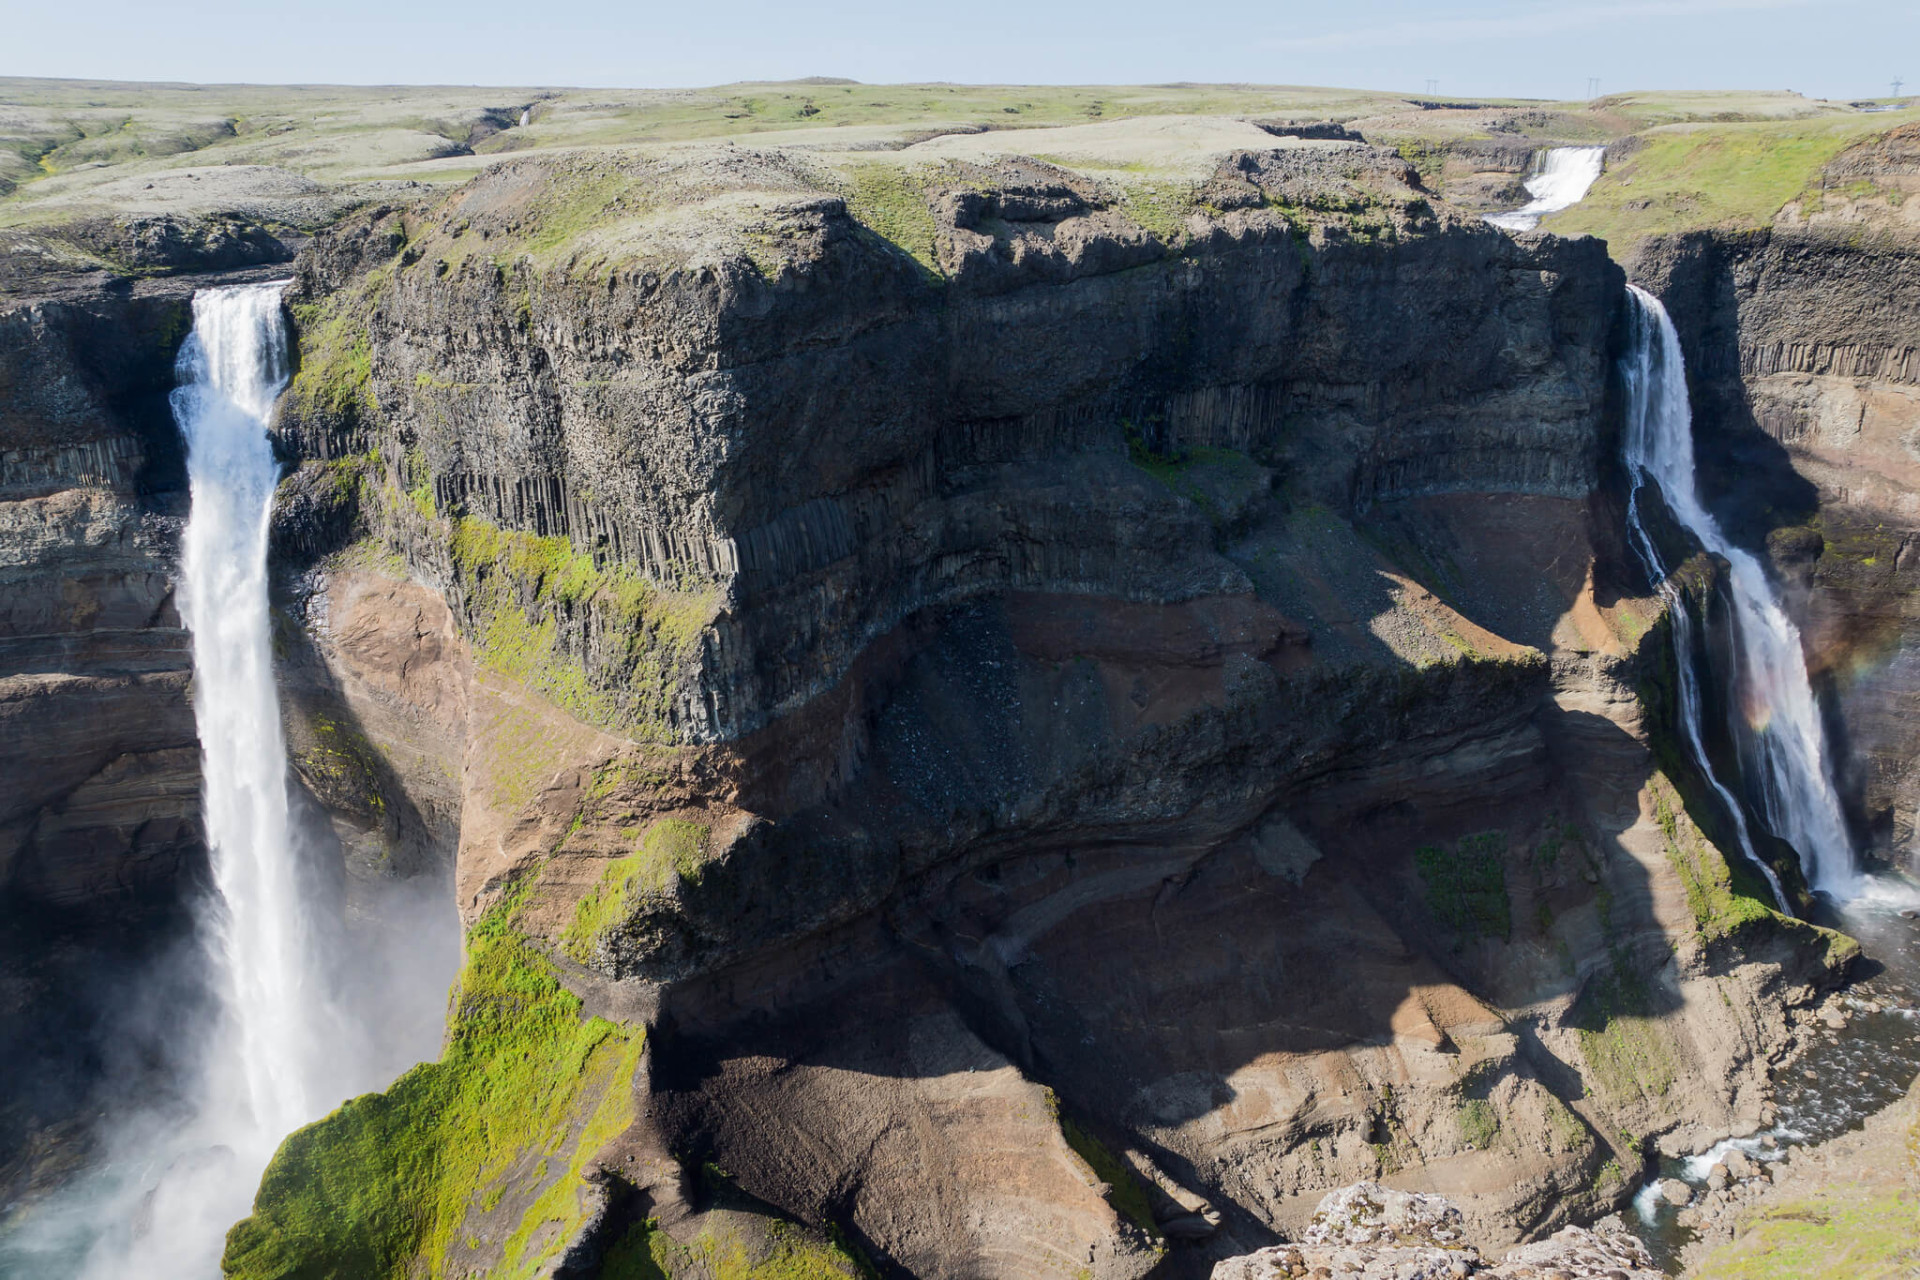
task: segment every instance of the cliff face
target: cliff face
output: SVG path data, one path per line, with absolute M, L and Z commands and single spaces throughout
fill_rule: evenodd
M 1792 206 L 1773 229 L 1744 235 L 1695 234 L 1649 244 L 1631 270 L 1667 301 L 1683 338 L 1693 389 L 1703 480 L 1723 521 L 1751 546 L 1765 545 L 1783 577 L 1795 585 L 1814 672 L 1833 693 L 1834 727 L 1853 768 L 1845 780 L 1864 836 L 1896 864 L 1906 861 L 1920 802 L 1912 680 L 1920 644 L 1913 608 L 1916 566 L 1910 549 L 1920 526 L 1920 310 L 1920 249 L 1904 194 L 1920 182 L 1911 126 L 1842 154 L 1829 169 L 1834 196 L 1808 209 Z
M 143 290 L 120 295 L 78 289 L 32 301 L 0 299 L 0 754 L 9 762 L 0 807 L 0 967 L 8 977 L 0 1027 L 9 1045 L 0 1108 L 0 1184 L 8 1198 L 74 1158 L 73 1123 L 107 1054 L 115 1071 L 136 1070 L 151 1045 L 134 1043 L 123 1060 L 99 1035 L 96 1024 L 114 995 L 116 969 L 151 965 L 177 925 L 179 886 L 205 858 L 197 828 L 199 760 L 187 690 L 189 659 L 171 593 L 173 516 L 183 501 L 184 471 L 166 405 L 175 349 L 188 328 L 187 298 L 179 291 Z
M 799 1245 L 792 1218 L 895 1275 L 1185 1274 L 1303 1222 L 1327 1187 L 1378 1175 L 1444 1185 L 1494 1240 L 1539 1232 L 1618 1198 L 1650 1133 L 1679 1146 L 1758 1114 L 1786 1003 L 1829 978 L 1845 947 L 1766 912 L 1702 836 L 1651 752 L 1638 689 L 1661 683 L 1658 613 L 1625 590 L 1611 497 L 1611 346 L 1622 281 L 1597 242 L 1508 237 L 1432 205 L 1392 156 L 1337 147 L 1231 158 L 1179 209 L 1143 209 L 1080 175 L 1031 162 L 952 170 L 888 204 L 808 163 L 732 150 L 678 160 L 529 161 L 497 167 L 431 209 L 377 211 L 322 238 L 301 265 L 302 362 L 279 428 L 304 457 L 290 544 L 318 551 L 350 529 L 367 536 L 323 565 L 312 606 L 335 627 L 409 575 L 442 594 L 463 640 L 386 662 L 418 686 L 460 691 L 459 901 L 475 931 L 446 1060 L 303 1134 L 278 1161 L 227 1256 L 233 1275 L 358 1247 L 427 1264 L 579 1274 L 645 1254 L 673 1275 L 732 1249 L 759 1261 Z M 603 1037 L 561 1071 L 548 1159 L 479 1147 L 451 1098 L 561 1050 L 494 1021 L 504 956 Z M 409 1222 L 355 1221 L 312 1235 L 317 1188 L 337 1202 L 423 1199 Z M 402 1132 L 448 1153 L 427 1186 L 373 1152 Z

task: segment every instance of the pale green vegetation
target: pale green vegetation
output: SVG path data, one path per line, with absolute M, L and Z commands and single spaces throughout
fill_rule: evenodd
M 286 1140 L 264 1176 L 251 1216 L 230 1232 L 223 1266 L 228 1277 L 309 1280 L 351 1276 L 358 1280 L 465 1275 L 461 1251 L 479 1244 L 475 1223 L 484 1216 L 487 1236 L 501 1244 L 495 1280 L 543 1274 L 587 1214 L 582 1173 L 590 1159 L 633 1121 L 632 1081 L 641 1057 L 641 1033 L 603 1020 L 580 1018 L 580 1001 L 557 983 L 550 966 L 511 926 L 515 899 L 496 907 L 472 929 L 442 1059 L 410 1070 L 385 1092 L 358 1098 Z
M 1542 224 L 1558 234 L 1590 233 L 1608 240 L 1617 256 L 1646 236 L 1694 228 L 1746 229 L 1767 226 L 1788 202 L 1819 191 L 1823 168 L 1843 150 L 1903 122 L 1902 116 L 1846 112 L 1801 119 L 1674 124 L 1657 127 L 1641 135 L 1644 144 L 1613 161 L 1582 202 Z
M 940 271 L 935 255 L 936 223 L 927 199 L 927 186 L 939 170 L 918 170 L 891 164 L 875 162 L 848 166 L 842 173 L 842 190 L 850 213 L 874 232 L 911 255 L 930 275 Z
M 1692 1275 L 1697 1280 L 1779 1280 L 1783 1277 L 1845 1277 L 1849 1280 L 1908 1280 L 1920 1266 L 1920 1213 L 1907 1195 L 1888 1193 L 1870 1196 L 1822 1195 L 1769 1207 L 1746 1222 L 1736 1240 L 1715 1250 Z
M 577 961 L 588 962 L 605 933 L 626 920 L 639 899 L 667 891 L 678 880 L 697 880 L 704 865 L 708 828 L 689 820 L 668 818 L 654 823 L 638 840 L 633 852 L 608 864 L 595 888 L 580 902 L 562 940 L 563 950 Z

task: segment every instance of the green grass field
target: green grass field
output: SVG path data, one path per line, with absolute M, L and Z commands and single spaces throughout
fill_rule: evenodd
M 1618 253 L 1646 235 L 1697 227 L 1744 228 L 1768 225 L 1787 202 L 1818 188 L 1823 168 L 1840 152 L 1901 122 L 1896 114 L 1845 113 L 1782 121 L 1695 123 L 1660 126 L 1641 134 L 1645 144 L 1611 165 L 1581 203 L 1542 224 L 1560 234 L 1588 233 L 1607 239 Z
M 510 157 L 622 147 L 661 152 L 718 140 L 795 152 L 849 173 L 851 196 L 870 196 L 894 181 L 887 173 L 933 145 L 928 159 L 1009 150 L 1137 179 L 1173 176 L 1188 182 L 1209 155 L 1264 138 L 1246 121 L 1333 120 L 1414 158 L 1487 141 L 1529 146 L 1636 139 L 1638 150 L 1622 151 L 1585 202 L 1548 224 L 1553 231 L 1595 233 L 1625 246 L 1648 234 L 1691 227 L 1765 225 L 1786 202 L 1818 184 L 1822 167 L 1842 149 L 1906 119 L 1782 92 L 1628 92 L 1585 102 L 1427 102 L 1387 92 L 1305 86 L 1210 85 L 1090 86 L 871 85 L 825 80 L 675 90 L 130 84 L 0 78 L 0 229 L 100 214 L 233 211 L 273 224 L 316 227 L 366 199 L 416 199 L 422 186 L 444 188 Z

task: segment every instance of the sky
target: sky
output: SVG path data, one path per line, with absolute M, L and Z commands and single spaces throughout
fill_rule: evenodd
M 302 5 L 214 0 L 162 6 L 149 0 L 0 0 L 0 75 L 210 82 L 678 87 L 831 74 L 871 82 L 1110 84 L 1184 81 L 1327 85 L 1418 93 L 1432 80 L 1439 95 L 1583 98 L 1593 76 L 1603 93 L 1643 89 L 1788 89 L 1819 97 L 1886 96 L 1896 75 L 1920 93 L 1920 0 L 1485 0 L 1473 4 L 1369 0 L 1233 0 L 1179 4 L 1163 0 L 1078 0 L 1009 5 L 813 0 L 625 0 L 338 0 Z

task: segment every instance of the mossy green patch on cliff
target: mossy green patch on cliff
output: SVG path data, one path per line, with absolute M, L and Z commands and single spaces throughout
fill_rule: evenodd
M 1777 912 L 1753 896 L 1737 890 L 1727 862 L 1706 840 L 1684 813 L 1679 795 L 1664 777 L 1656 774 L 1649 782 L 1666 857 L 1686 887 L 1688 905 L 1701 935 L 1710 941 L 1744 935 L 1752 926 L 1768 924 L 1780 918 Z
M 1095 1137 L 1069 1117 L 1061 1116 L 1059 1122 L 1061 1132 L 1069 1146 L 1087 1165 L 1096 1178 L 1109 1188 L 1110 1202 L 1114 1209 L 1151 1236 L 1158 1238 L 1160 1234 L 1146 1191 L 1132 1170 Z
M 1490 1102 L 1486 1099 L 1472 1098 L 1460 1103 L 1456 1113 L 1456 1123 L 1462 1143 L 1479 1150 L 1490 1150 L 1499 1137 L 1500 1129 L 1498 1116 Z
M 377 749 L 354 725 L 328 715 L 314 715 L 305 722 L 311 744 L 295 748 L 294 761 L 296 768 L 325 805 L 369 820 L 378 819 L 386 808 L 381 779 L 381 757 Z
M 708 830 L 703 824 L 668 817 L 649 827 L 631 854 L 611 862 L 592 891 L 579 904 L 562 940 L 563 949 L 574 959 L 586 964 L 606 931 L 626 919 L 634 902 L 643 895 L 667 890 L 676 879 L 697 880 L 702 869 Z
M 1511 912 L 1505 876 L 1506 834 L 1499 830 L 1463 838 L 1451 849 L 1441 846 L 1423 846 L 1414 853 L 1414 864 L 1425 886 L 1427 906 L 1434 916 L 1463 938 L 1490 937 L 1506 940 L 1511 930 Z
M 928 201 L 927 188 L 932 171 L 923 172 L 882 162 L 853 166 L 844 172 L 842 192 L 850 215 L 874 232 L 913 257 L 930 278 L 941 275 L 935 250 L 936 222 Z
M 1592 980 L 1582 992 L 1569 1018 L 1577 1030 L 1589 1077 L 1605 1096 L 1615 1100 L 1662 1096 L 1673 1086 L 1680 1068 L 1676 1052 L 1653 999 L 1651 987 L 1618 955 L 1610 972 Z
M 374 269 L 355 285 L 335 292 L 319 302 L 294 302 L 288 307 L 293 317 L 298 363 L 284 397 L 286 411 L 301 418 L 324 420 L 345 429 L 355 428 L 379 409 L 373 383 L 370 332 L 375 307 L 391 280 L 391 268 Z
M 1258 496 L 1268 491 L 1271 474 L 1247 455 L 1236 450 L 1199 446 L 1173 454 L 1159 452 L 1149 447 L 1141 432 L 1129 421 L 1123 420 L 1122 429 L 1130 461 L 1176 494 L 1194 503 L 1216 527 L 1232 524 Z
M 859 1259 L 830 1240 L 823 1242 L 801 1228 L 778 1219 L 754 1221 L 752 1214 L 715 1213 L 689 1245 L 676 1244 L 652 1219 L 635 1224 L 609 1248 L 598 1274 L 601 1280 L 745 1280 L 865 1280 L 873 1274 Z
M 629 567 L 618 563 L 600 564 L 562 537 L 544 537 L 501 528 L 467 515 L 451 521 L 449 552 L 477 655 L 485 665 L 539 693 L 583 721 L 619 728 L 643 740 L 664 741 L 671 737 L 670 715 L 679 677 L 698 654 L 701 634 L 719 610 L 719 589 L 707 584 L 677 591 L 657 586 Z M 597 660 L 590 670 L 579 651 L 586 634 L 592 637 Z
M 357 1098 L 286 1140 L 262 1180 L 252 1216 L 231 1229 L 222 1266 L 229 1277 L 286 1280 L 377 1280 L 469 1274 L 472 1265 L 458 1258 L 475 1243 L 467 1225 L 483 1215 L 500 1251 L 486 1273 L 499 1279 L 534 1276 L 584 1220 L 582 1171 L 594 1154 L 633 1120 L 632 1083 L 643 1045 L 640 1032 L 595 1018 L 582 1020 L 579 1000 L 559 986 L 548 963 L 513 929 L 510 902 L 494 909 L 471 930 L 443 1057 L 407 1072 L 386 1092 Z

